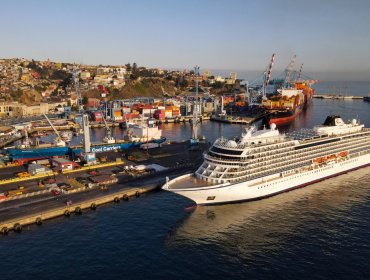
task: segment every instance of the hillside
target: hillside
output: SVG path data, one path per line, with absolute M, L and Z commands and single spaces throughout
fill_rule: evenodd
M 12 96 L 13 100 L 19 101 L 19 102 L 29 106 L 31 105 L 35 105 L 40 104 L 41 101 L 42 103 L 43 98 L 41 94 L 38 91 L 34 90 L 25 90 L 19 97 L 17 96 Z
M 174 96 L 177 92 L 174 82 L 165 79 L 157 78 L 139 78 L 139 79 L 132 81 L 127 82 L 125 86 L 121 90 L 116 89 L 110 90 L 110 94 L 108 96 L 109 100 L 129 98 L 140 97 L 163 97 L 165 92 L 169 96 Z M 100 92 L 97 90 L 90 90 L 81 94 L 84 96 L 92 97 L 96 98 L 100 98 Z

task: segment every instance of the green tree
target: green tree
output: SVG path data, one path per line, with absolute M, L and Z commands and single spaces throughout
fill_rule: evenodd
M 130 72 L 128 71 L 131 71 L 132 67 L 131 69 L 131 65 L 132 64 L 128 63 L 125 65 L 126 71 Z
M 133 74 L 135 74 L 136 76 L 138 69 L 137 64 L 134 62 L 132 66 L 132 70 Z
M 85 95 L 82 99 L 82 104 L 85 105 L 88 103 L 88 97 L 86 96 Z

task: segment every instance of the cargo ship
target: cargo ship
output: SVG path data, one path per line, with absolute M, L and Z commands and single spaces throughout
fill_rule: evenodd
M 365 101 L 366 102 L 370 102 L 370 93 L 362 99 Z
M 294 120 L 300 113 L 312 103 L 312 98 L 315 92 L 306 82 L 295 82 L 293 88 L 279 89 L 277 95 L 268 99 L 262 100 L 262 107 L 268 110 L 269 113 L 267 117 L 264 122 L 270 125 L 274 123 L 277 125 L 283 125 L 288 124 Z
M 27 137 L 23 144 L 18 147 L 4 149 L 5 153 L 9 161 L 15 162 L 21 164 L 40 159 L 62 156 L 77 156 L 83 153 L 84 150 L 82 145 L 78 146 L 67 146 L 64 141 L 60 141 L 57 136 L 55 143 L 48 143 L 44 144 L 36 143 L 32 146 Z M 96 153 L 120 150 L 126 150 L 132 148 L 140 147 L 142 144 L 151 143 L 161 144 L 165 142 L 166 138 L 162 136 L 161 131 L 155 124 L 146 124 L 142 125 L 134 125 L 129 131 L 127 136 L 122 140 L 117 140 L 112 137 L 105 137 L 102 143 L 91 143 L 91 151 Z

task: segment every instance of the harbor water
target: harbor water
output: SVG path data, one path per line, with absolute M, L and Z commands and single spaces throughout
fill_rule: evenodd
M 128 202 L 113 204 L 69 218 L 61 218 L 46 222 L 40 227 L 35 226 L 25 227 L 21 234 L 12 233 L 7 236 L 0 236 L 1 279 L 294 279 L 370 279 L 370 269 L 368 262 L 370 258 L 370 168 L 365 168 L 300 189 L 255 202 L 209 207 L 190 207 L 194 202 L 164 191 L 156 192 Z M 310 128 L 316 124 L 322 123 L 328 114 L 338 114 L 345 120 L 356 118 L 370 128 L 370 104 L 359 100 L 317 100 L 290 125 L 282 128 L 285 132 L 303 127 Z M 211 142 L 222 135 L 230 138 L 239 136 L 245 127 L 206 121 L 201 124 L 201 133 Z M 171 141 L 179 141 L 191 137 L 190 124 L 162 124 L 163 134 Z M 104 136 L 104 129 L 94 131 L 96 139 Z M 117 127 L 113 133 L 123 133 Z

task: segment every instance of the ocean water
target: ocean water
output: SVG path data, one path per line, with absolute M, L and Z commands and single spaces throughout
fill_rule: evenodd
M 330 81 L 323 81 L 321 82 L 316 83 L 318 84 L 313 85 L 313 87 L 316 91 L 317 94 L 332 94 L 354 96 L 367 96 L 370 92 L 370 81 L 363 81 L 359 82 L 349 81 L 334 82 Z
M 370 279 L 370 237 L 370 168 L 365 168 L 326 181 L 259 201 L 231 205 L 188 208 L 194 204 L 189 200 L 161 190 L 130 201 L 107 205 L 71 218 L 61 218 L 45 222 L 41 227 L 33 226 L 26 227 L 21 234 L 12 233 L 7 236 L 0 236 L 1 279 L 249 279 Z M 370 128 L 370 104 L 359 100 L 350 101 L 336 100 L 314 100 L 312 106 L 299 116 L 294 123 L 281 129 L 286 132 L 301 127 L 309 127 L 322 122 L 328 114 L 339 114 L 345 119 L 357 118 Z M 228 137 L 238 136 L 245 127 L 238 125 L 230 125 L 204 121 L 200 131 L 211 142 L 221 135 Z M 191 136 L 190 124 L 162 124 L 165 136 L 172 141 L 178 141 Z

